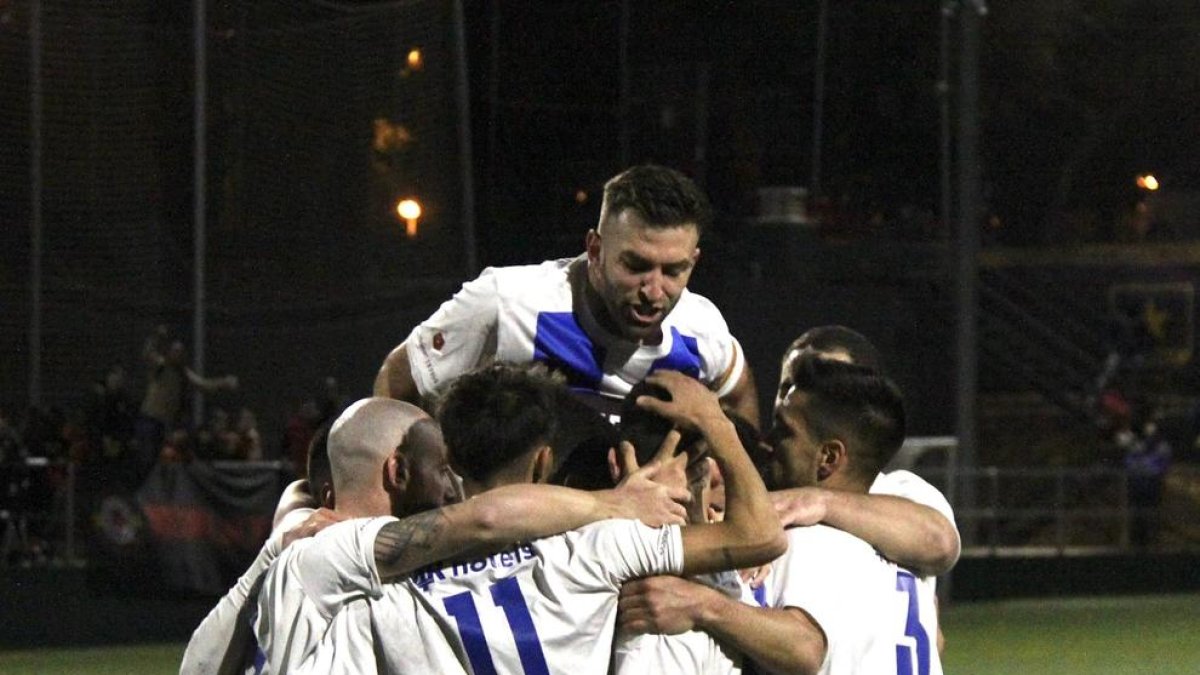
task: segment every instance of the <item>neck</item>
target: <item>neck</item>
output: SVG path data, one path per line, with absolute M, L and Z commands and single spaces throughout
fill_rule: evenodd
M 338 492 L 335 511 L 352 518 L 365 517 L 376 517 L 392 514 L 392 505 L 389 496 L 383 492 L 377 493 L 352 493 L 344 495 Z
M 528 462 L 516 462 L 497 471 L 483 480 L 475 480 L 464 476 L 464 491 L 468 497 L 473 497 L 479 494 L 502 486 L 532 483 L 532 464 Z

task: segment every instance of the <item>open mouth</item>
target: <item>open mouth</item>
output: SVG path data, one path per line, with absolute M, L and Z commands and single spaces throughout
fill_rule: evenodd
M 656 323 L 661 319 L 663 312 L 661 308 L 653 306 L 629 305 L 627 314 L 633 323 L 641 325 L 651 325 Z

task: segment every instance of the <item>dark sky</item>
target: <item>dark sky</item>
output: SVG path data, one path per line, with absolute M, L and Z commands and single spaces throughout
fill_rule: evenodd
M 1066 0 L 1055 4 L 1015 0 L 992 4 L 984 22 L 981 55 L 981 156 L 989 212 L 1001 216 L 1006 244 L 1055 243 L 1058 238 L 1106 239 L 1116 235 L 1116 221 L 1140 196 L 1132 186 L 1135 173 L 1152 170 L 1169 177 L 1172 189 L 1190 186 L 1197 147 L 1198 8 L 1194 2 L 1163 2 L 1151 8 L 1125 0 Z M 745 3 L 677 2 L 629 3 L 630 162 L 657 161 L 681 167 L 702 179 L 722 214 L 731 222 L 755 210 L 754 189 L 766 185 L 809 185 L 812 172 L 814 95 L 818 2 L 763 2 Z M 576 230 L 594 217 L 594 202 L 578 205 L 571 198 L 579 187 L 593 188 L 623 165 L 619 137 L 621 4 L 617 2 L 560 3 L 550 2 L 502 3 L 497 22 L 491 1 L 469 2 L 476 136 L 480 162 L 482 219 L 498 223 L 497 240 L 485 243 L 506 259 L 505 240 L 520 240 L 549 223 L 577 221 Z M 939 205 L 939 2 L 877 2 L 841 0 L 830 3 L 821 170 L 823 191 L 855 219 L 881 211 L 888 219 L 905 207 L 934 216 Z M 950 122 L 955 125 L 959 27 L 950 24 Z M 1094 224 L 1082 235 L 1054 229 L 1062 220 L 1085 220 Z M 707 74 L 705 96 L 699 95 L 702 73 Z M 700 145 L 708 161 L 695 161 Z

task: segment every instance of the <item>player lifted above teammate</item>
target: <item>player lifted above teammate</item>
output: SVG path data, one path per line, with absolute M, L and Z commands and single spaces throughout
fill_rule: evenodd
M 607 181 L 598 226 L 586 234 L 586 252 L 577 258 L 548 261 L 538 265 L 490 268 L 468 283 L 386 357 L 375 381 L 375 394 L 414 402 L 424 396 L 442 393 L 454 378 L 490 361 L 541 362 L 565 374 L 573 390 L 595 393 L 602 410 L 618 400 L 654 370 L 677 370 L 696 377 L 721 396 L 724 404 L 757 425 L 759 418 L 753 379 L 738 342 L 731 336 L 722 315 L 711 302 L 686 288 L 700 254 L 699 237 L 712 216 L 707 199 L 692 181 L 675 170 L 656 166 L 636 166 Z

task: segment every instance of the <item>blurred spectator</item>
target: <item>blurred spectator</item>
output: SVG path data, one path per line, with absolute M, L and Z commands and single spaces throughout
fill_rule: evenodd
M 195 445 L 195 458 L 210 460 L 215 459 L 227 459 L 233 457 L 236 440 L 231 423 L 229 413 L 223 408 L 215 406 L 209 409 L 208 420 L 196 433 Z
M 286 420 L 281 446 L 282 456 L 291 462 L 298 477 L 303 477 L 307 460 L 308 447 L 317 429 L 322 422 L 322 415 L 317 403 L 314 399 L 306 399 Z
M 184 462 L 191 461 L 194 457 L 193 444 L 194 440 L 185 428 L 174 428 L 166 437 L 159 455 L 159 460 L 165 462 Z
M 323 379 L 321 397 L 319 402 L 320 416 L 318 423 L 334 420 L 349 405 L 350 400 L 341 393 L 338 380 L 330 375 Z
M 85 425 L 89 442 L 98 460 L 107 463 L 116 463 L 128 458 L 133 435 L 136 415 L 136 405 L 128 389 L 127 373 L 121 364 L 113 364 L 102 379 L 92 384 L 85 410 L 86 418 Z
M 1158 508 L 1161 501 L 1164 479 L 1171 463 L 1173 449 L 1161 426 L 1161 410 L 1153 409 L 1147 413 L 1139 412 L 1132 427 L 1118 434 L 1117 443 L 1124 451 L 1124 465 L 1126 469 L 1129 504 L 1133 511 L 1131 538 L 1134 545 L 1145 548 L 1155 542 L 1157 531 Z
M 236 435 L 235 456 L 239 459 L 250 461 L 260 461 L 264 459 L 260 432 L 257 427 L 257 417 L 249 408 L 243 407 L 239 412 L 235 431 Z
M 232 375 L 214 378 L 204 378 L 186 366 L 186 349 L 181 341 L 175 340 L 168 342 L 169 334 L 165 326 L 160 325 L 144 344 L 142 356 L 148 369 L 146 392 L 142 402 L 135 429 L 138 464 L 143 475 L 152 466 L 163 446 L 166 430 L 173 428 L 178 423 L 184 400 L 185 391 L 188 386 L 207 392 L 223 389 L 235 389 L 239 386 L 237 377 Z

